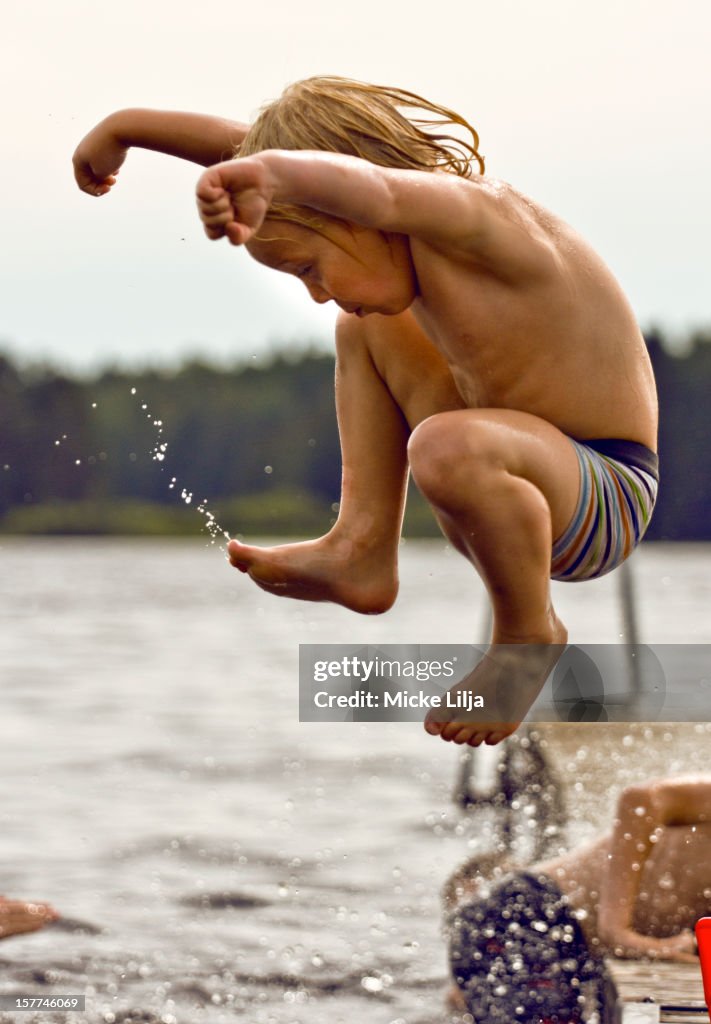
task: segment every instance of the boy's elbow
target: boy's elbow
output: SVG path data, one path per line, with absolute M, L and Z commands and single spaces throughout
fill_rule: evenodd
M 616 817 L 617 822 L 628 820 L 659 818 L 660 809 L 660 796 L 657 781 L 647 783 L 635 784 L 625 787 L 617 800 Z
M 620 795 L 619 802 L 627 806 L 632 805 L 635 807 L 646 807 L 657 793 L 659 784 L 658 780 L 654 780 L 646 783 L 639 783 L 630 785 L 625 788 Z

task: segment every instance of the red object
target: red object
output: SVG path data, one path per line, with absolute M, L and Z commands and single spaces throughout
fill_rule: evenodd
M 697 939 L 701 966 L 705 1000 L 711 1021 L 711 917 L 704 917 L 697 921 L 695 930 Z

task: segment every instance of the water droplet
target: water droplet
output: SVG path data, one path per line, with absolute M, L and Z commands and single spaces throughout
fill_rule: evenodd
M 375 993 L 383 990 L 383 984 L 381 979 L 371 976 L 366 976 L 361 979 L 361 985 L 366 991 Z
M 136 393 L 136 389 L 137 388 L 133 387 L 130 389 L 130 393 L 133 395 L 137 394 Z
M 264 472 L 269 475 L 270 473 L 271 475 L 273 471 L 273 467 L 267 464 L 264 468 Z

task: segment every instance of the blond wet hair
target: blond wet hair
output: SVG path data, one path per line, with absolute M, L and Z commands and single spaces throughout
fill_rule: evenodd
M 235 153 L 236 157 L 249 156 L 266 149 L 315 150 L 355 156 L 385 167 L 425 171 L 443 171 L 469 178 L 476 164 L 477 173 L 484 173 L 484 160 L 479 151 L 479 135 L 460 114 L 406 90 L 365 83 L 337 76 L 313 76 L 288 86 L 280 98 L 264 106 Z M 310 227 L 318 227 L 319 221 L 328 219 L 302 207 L 283 203 L 270 205 L 268 218 L 298 222 Z M 469 135 L 469 139 L 440 130 L 457 126 Z M 406 117 L 402 109 L 413 112 Z

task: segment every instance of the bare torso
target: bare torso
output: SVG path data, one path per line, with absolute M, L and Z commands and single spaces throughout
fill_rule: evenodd
M 460 392 L 468 406 L 510 408 L 529 412 L 550 422 L 569 435 L 580 439 L 612 437 L 636 441 L 656 450 L 657 418 L 656 390 L 646 346 L 628 302 L 614 276 L 587 243 L 565 223 L 503 183 L 482 179 L 479 185 L 507 222 L 521 228 L 521 238 L 533 239 L 538 248 L 535 273 L 515 273 L 508 278 L 494 266 L 477 265 L 470 259 L 454 260 L 419 240 L 411 237 L 411 251 L 421 291 L 411 308 L 415 317 L 448 362 Z
M 692 826 L 668 826 L 662 829 L 654 848 L 643 867 L 633 921 L 634 930 L 639 934 L 663 938 L 693 927 L 697 919 L 711 912 L 711 871 L 706 858 L 711 835 L 711 822 Z M 599 945 L 598 905 L 604 880 L 611 835 L 606 836 L 557 858 L 536 864 L 530 870 L 548 875 L 568 897 L 572 906 L 580 912 L 580 922 L 588 940 L 594 946 Z

